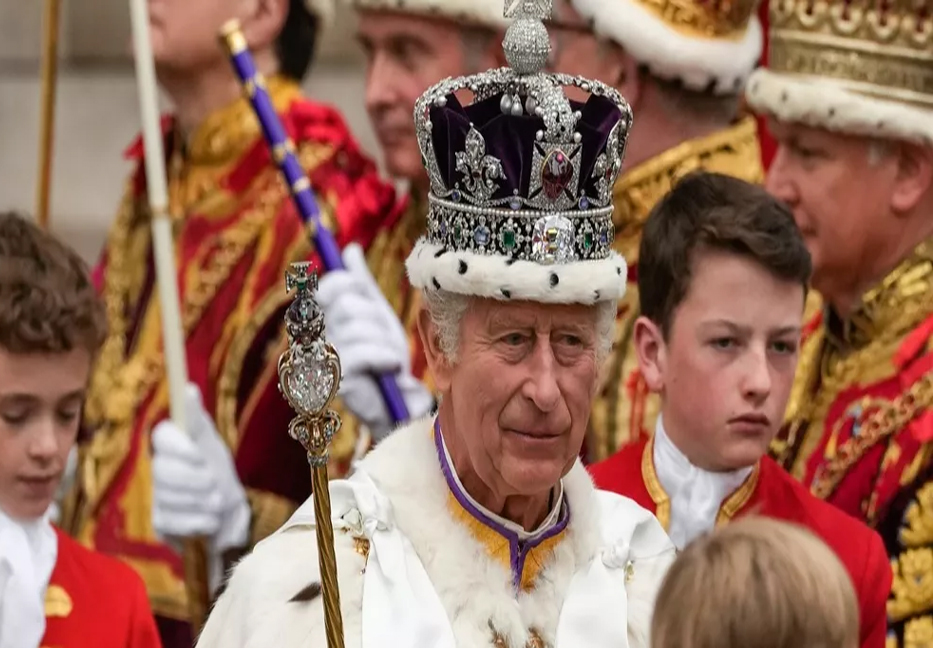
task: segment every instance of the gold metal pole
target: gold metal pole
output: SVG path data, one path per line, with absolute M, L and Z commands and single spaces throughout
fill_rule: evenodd
M 56 97 L 57 83 L 58 45 L 61 0 L 44 0 L 44 20 L 41 77 L 41 101 L 39 161 L 36 194 L 36 218 L 41 228 L 48 229 L 49 219 Z
M 296 290 L 296 295 L 285 315 L 286 328 L 289 338 L 289 347 L 278 360 L 279 390 L 297 414 L 289 426 L 289 434 L 305 448 L 311 465 L 317 541 L 328 648 L 344 648 L 344 635 L 338 585 L 327 465 L 329 458 L 329 445 L 341 424 L 340 418 L 329 406 L 338 389 L 341 375 L 340 361 L 335 349 L 325 340 L 323 314 L 312 297 L 318 281 L 307 262 L 292 263 L 292 270 L 286 274 L 286 291 Z

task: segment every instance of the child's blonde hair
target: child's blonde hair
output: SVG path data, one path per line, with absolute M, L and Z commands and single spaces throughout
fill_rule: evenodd
M 859 643 L 859 614 L 853 585 L 847 572 L 831 549 L 807 529 L 788 523 L 766 518 L 744 518 L 693 542 L 675 560 L 659 591 L 652 623 L 651 648 L 854 648 Z

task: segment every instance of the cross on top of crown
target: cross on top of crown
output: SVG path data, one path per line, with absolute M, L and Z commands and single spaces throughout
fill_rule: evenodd
M 509 18 L 529 18 L 543 21 L 549 19 L 551 16 L 553 5 L 553 0 L 505 0 L 504 11 L 504 17 Z

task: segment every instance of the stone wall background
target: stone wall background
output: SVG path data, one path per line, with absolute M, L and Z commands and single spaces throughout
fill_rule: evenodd
M 96 257 L 115 212 L 129 167 L 122 159 L 123 150 L 139 129 L 135 80 L 127 46 L 130 29 L 127 0 L 61 0 L 60 62 L 56 114 L 52 201 L 52 230 L 73 244 L 90 261 Z M 0 0 L 0 209 L 34 210 L 39 138 L 40 88 L 39 74 L 43 0 Z M 366 150 L 376 152 L 375 143 L 363 106 L 363 61 L 353 38 L 353 16 L 341 8 L 333 25 L 325 34 L 316 68 L 305 85 L 310 96 L 339 107 Z

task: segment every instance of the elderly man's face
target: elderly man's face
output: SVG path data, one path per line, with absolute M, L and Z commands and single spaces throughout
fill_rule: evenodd
M 892 213 L 891 202 L 898 176 L 897 157 L 873 159 L 870 140 L 838 134 L 797 124 L 772 121 L 769 126 L 780 146 L 769 170 L 766 187 L 774 195 L 788 204 L 803 235 L 814 264 L 813 285 L 827 297 L 832 298 L 852 282 L 860 280 L 862 269 L 872 267 L 872 259 L 900 225 Z
M 438 369 L 437 384 L 452 410 L 456 429 L 444 431 L 457 437 L 457 444 L 466 450 L 473 471 L 497 497 L 541 494 L 552 488 L 571 467 L 580 451 L 597 382 L 597 312 L 595 307 L 528 303 L 507 303 L 486 299 L 475 300 L 463 318 L 457 362 Z

